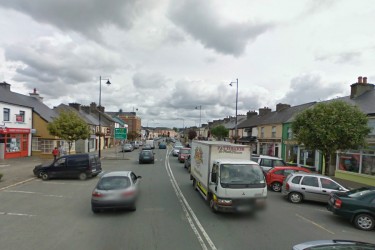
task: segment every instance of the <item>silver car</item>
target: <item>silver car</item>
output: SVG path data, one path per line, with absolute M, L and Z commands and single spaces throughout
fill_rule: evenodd
M 117 171 L 115 172 L 110 172 L 102 175 L 92 193 L 91 204 L 93 213 L 97 213 L 104 209 L 126 208 L 132 211 L 136 211 L 136 202 L 139 192 L 139 184 L 141 177 L 136 175 L 131 171 Z
M 180 149 L 184 147 L 182 145 L 180 146 L 174 146 L 174 148 L 172 150 L 172 155 L 174 156 L 178 156 Z
M 299 172 L 297 173 L 292 173 L 284 180 L 282 188 L 282 195 L 287 198 L 293 203 L 299 203 L 305 200 L 309 200 L 328 203 L 330 193 L 336 191 L 349 191 L 344 187 L 336 182 L 329 177 L 318 174 L 304 173 Z

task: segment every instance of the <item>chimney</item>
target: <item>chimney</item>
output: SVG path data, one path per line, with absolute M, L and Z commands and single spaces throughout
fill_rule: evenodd
M 98 106 L 97 108 L 100 112 L 104 113 L 105 107 L 101 106 Z
M 41 102 L 43 102 L 43 97 L 40 96 L 37 92 L 36 88 L 34 88 L 33 91 L 33 93 L 29 93 L 30 96 L 35 98 Z
M 374 84 L 367 83 L 367 77 L 358 77 L 358 82 L 351 85 L 351 90 L 350 99 L 356 98 L 368 91 L 374 90 Z M 362 80 L 363 78 L 363 82 Z
M 0 82 L 0 87 L 4 88 L 6 90 L 10 91 L 10 87 L 11 85 L 5 82 L 5 81 L 1 83 Z
M 88 114 L 90 114 L 90 106 L 81 106 L 81 109 Z
M 81 104 L 77 103 L 69 103 L 69 106 L 72 107 L 78 111 L 82 110 L 81 109 Z
M 276 106 L 276 112 L 280 111 L 284 109 L 292 107 L 288 104 L 278 103 Z
M 248 111 L 247 114 L 247 119 L 251 118 L 252 117 L 257 115 L 257 112 L 255 111 Z
M 94 113 L 95 112 L 98 110 L 97 107 L 97 106 L 95 102 L 91 102 L 93 103 L 90 103 L 90 112 Z
M 271 109 L 267 107 L 263 107 L 265 108 L 260 108 L 259 111 L 259 115 L 262 116 L 267 114 L 271 112 Z

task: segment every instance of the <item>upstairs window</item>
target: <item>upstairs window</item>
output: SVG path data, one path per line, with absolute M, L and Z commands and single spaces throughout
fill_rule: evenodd
M 3 121 L 10 121 L 10 109 L 6 108 L 4 108 L 3 111 Z
M 276 136 L 276 128 L 274 125 L 272 128 L 272 138 L 275 138 Z
M 17 119 L 17 122 L 24 122 L 25 120 L 25 111 L 20 111 Z
M 261 130 L 261 138 L 264 138 L 264 127 L 262 127 Z
M 292 139 L 293 135 L 292 130 L 289 126 L 287 133 L 287 139 Z

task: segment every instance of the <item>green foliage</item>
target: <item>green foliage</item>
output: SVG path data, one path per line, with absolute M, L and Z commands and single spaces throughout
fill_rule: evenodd
M 179 128 L 173 127 L 173 129 L 176 133 L 178 130 L 178 129 Z
M 356 149 L 366 145 L 365 137 L 372 131 L 368 126 L 368 117 L 355 106 L 350 105 L 342 101 L 331 101 L 333 102 L 320 103 L 310 109 L 304 111 L 297 115 L 291 126 L 295 140 L 300 144 L 304 144 L 306 148 L 314 150 L 320 150 L 328 163 L 329 161 L 329 156 L 339 150 Z
M 90 131 L 89 127 L 84 120 L 81 119 L 76 113 L 71 111 L 66 111 L 68 112 L 62 111 L 58 117 L 48 124 L 47 128 L 51 135 L 56 136 L 62 139 L 67 141 L 69 145 L 69 154 L 73 142 L 80 139 L 87 139 L 90 135 Z
M 229 130 L 222 125 L 219 125 L 211 129 L 211 134 L 220 140 L 221 140 L 226 137 L 228 137 L 229 133 Z
M 127 136 L 128 138 L 128 140 L 133 141 L 137 140 L 139 137 L 139 133 L 135 132 L 137 131 L 132 131 L 130 132 L 129 132 Z
M 189 140 L 194 140 L 192 139 L 196 138 L 197 134 L 195 130 L 189 130 L 188 132 L 188 136 Z

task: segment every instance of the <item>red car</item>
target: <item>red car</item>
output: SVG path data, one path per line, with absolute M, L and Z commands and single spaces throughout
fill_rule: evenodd
M 178 157 L 178 161 L 182 163 L 184 163 L 185 159 L 188 159 L 186 158 L 190 155 L 190 151 L 191 149 L 189 148 L 182 148 L 179 150 Z
M 275 167 L 270 170 L 266 173 L 266 181 L 269 188 L 276 192 L 280 192 L 281 190 L 282 184 L 285 178 L 290 174 L 296 172 L 305 172 L 309 173 L 311 172 L 309 169 L 301 167 L 291 166 L 281 166 L 279 167 Z

